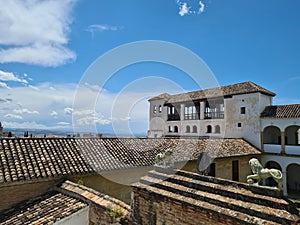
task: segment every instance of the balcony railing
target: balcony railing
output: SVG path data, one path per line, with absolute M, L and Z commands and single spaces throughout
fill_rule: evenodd
M 179 114 L 175 114 L 173 115 L 168 115 L 168 121 L 179 121 L 180 119 L 180 118 Z
M 185 114 L 184 116 L 184 120 L 199 120 L 200 118 L 200 114 L 198 113 L 191 113 L 189 114 Z
M 221 112 L 205 112 L 204 117 L 204 119 L 224 119 L 224 111 L 219 111 Z

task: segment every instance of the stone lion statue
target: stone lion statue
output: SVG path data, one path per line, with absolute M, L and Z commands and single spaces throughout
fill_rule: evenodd
M 173 154 L 172 150 L 168 150 L 163 153 L 158 153 L 156 156 L 155 161 L 155 165 L 159 166 L 168 167 L 172 166 L 171 158 L 172 152 Z
M 255 183 L 258 186 L 261 181 L 262 180 L 270 177 L 272 178 L 278 183 L 277 188 L 280 190 L 282 190 L 282 173 L 280 170 L 276 169 L 271 169 L 263 168 L 258 159 L 254 158 L 253 158 L 249 160 L 249 164 L 253 173 L 253 175 L 251 175 L 247 176 L 247 182 L 251 184 L 254 184 L 254 181 L 254 180 L 258 181 Z

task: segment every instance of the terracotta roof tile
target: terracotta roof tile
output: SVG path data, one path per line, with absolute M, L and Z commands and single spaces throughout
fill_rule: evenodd
M 252 82 L 242 82 L 244 83 L 240 83 L 224 86 L 218 87 L 202 90 L 189 92 L 180 94 L 170 95 L 163 94 L 153 98 L 148 101 L 152 101 L 151 100 L 163 99 L 168 103 L 184 102 L 186 101 L 199 100 L 209 98 L 220 97 L 232 95 L 236 95 L 252 93 L 258 92 L 271 96 L 275 96 L 276 94 Z
M 209 151 L 212 156 L 219 158 L 233 156 L 238 156 L 256 154 L 260 154 L 260 151 L 242 139 L 211 139 L 173 138 L 157 139 L 119 138 L 105 138 L 101 139 L 95 138 L 80 138 L 76 139 L 72 138 L 0 138 L 0 183 L 5 183 L 63 176 L 66 175 L 77 175 L 95 173 L 95 172 L 154 165 L 156 155 L 169 149 L 173 151 L 173 158 L 175 162 L 197 159 L 200 152 Z
M 130 211 L 130 206 L 123 202 L 110 196 L 106 195 L 95 190 L 82 185 L 77 184 L 70 181 L 66 181 L 59 185 L 59 186 L 57 190 L 63 193 L 71 195 L 84 200 L 85 201 L 91 202 L 100 206 L 104 208 L 111 209 L 118 208 L 122 210 L 124 216 L 125 216 L 129 215 Z
M 178 170 L 173 171 L 157 168 L 153 171 L 151 171 L 137 183 L 132 185 L 134 194 L 139 194 L 138 190 L 142 189 L 148 191 L 153 198 L 157 196 L 165 196 L 179 202 L 195 206 L 197 208 L 212 211 L 217 214 L 225 215 L 227 217 L 232 217 L 240 221 L 241 224 L 265 224 L 298 224 L 300 221 L 299 213 L 295 205 L 290 201 L 279 196 L 279 193 L 273 190 L 268 191 L 259 187 L 253 186 L 246 184 L 207 176 L 203 176 L 194 173 Z
M 36 198 L 23 202 L 8 210 L 1 212 L 0 224 L 42 224 L 53 224 L 58 221 L 74 213 L 87 206 L 89 206 L 84 201 L 71 197 L 55 191 L 53 191 L 45 194 Z
M 261 118 L 300 118 L 300 104 L 294 104 L 290 105 L 283 105 L 271 106 L 267 106 L 261 114 Z

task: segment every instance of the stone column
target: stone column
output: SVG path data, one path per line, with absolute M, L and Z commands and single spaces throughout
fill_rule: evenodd
M 285 154 L 285 133 L 283 130 L 281 133 L 281 153 L 282 155 Z
M 264 134 L 262 130 L 260 136 L 261 141 L 260 139 L 261 145 L 261 151 L 264 152 Z
M 185 104 L 181 104 L 180 107 L 180 120 L 183 121 L 184 120 L 185 108 Z
M 203 120 L 204 119 L 205 107 L 205 102 L 201 101 L 200 104 L 200 120 Z
M 287 175 L 285 170 L 282 171 L 282 175 L 283 189 L 283 195 L 286 196 L 288 195 L 287 190 Z

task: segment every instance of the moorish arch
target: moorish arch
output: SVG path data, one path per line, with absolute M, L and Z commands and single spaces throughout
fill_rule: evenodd
M 272 169 L 277 169 L 281 171 L 282 171 L 282 169 L 280 165 L 280 164 L 275 161 L 269 161 L 265 164 L 265 168 Z M 266 181 L 266 185 L 272 187 L 276 187 L 277 185 L 277 184 L 274 180 L 273 178 L 267 178 Z
M 281 132 L 279 128 L 275 126 L 269 126 L 265 128 L 264 127 L 263 136 L 263 143 L 266 144 L 280 144 L 281 140 Z
M 300 178 L 299 174 L 300 170 L 300 164 L 292 163 L 291 164 L 287 166 L 287 191 L 289 195 L 293 195 L 295 194 L 300 195 Z
M 298 125 L 291 125 L 293 126 L 288 126 L 285 130 L 286 141 L 286 145 L 299 145 L 300 143 L 299 134 L 300 136 L 300 126 Z

